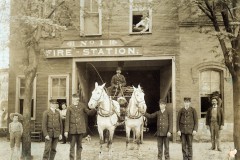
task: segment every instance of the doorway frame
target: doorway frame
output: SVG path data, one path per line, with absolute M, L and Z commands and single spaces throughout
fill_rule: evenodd
M 173 142 L 176 142 L 176 101 L 176 57 L 174 56 L 161 56 L 147 57 L 141 56 L 143 57 L 95 57 L 77 58 L 73 58 L 72 61 L 72 94 L 76 93 L 77 91 L 77 63 L 80 62 L 92 62 L 107 61 L 105 62 L 112 61 L 135 61 L 154 60 L 171 60 L 172 64 L 172 96 L 173 114 Z

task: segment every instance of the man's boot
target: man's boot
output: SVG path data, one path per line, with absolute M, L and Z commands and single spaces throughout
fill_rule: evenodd
M 220 146 L 220 139 L 217 139 L 217 150 L 221 152 L 222 150 Z
M 211 146 L 210 150 L 215 150 L 215 141 L 211 141 L 212 143 L 212 148 Z

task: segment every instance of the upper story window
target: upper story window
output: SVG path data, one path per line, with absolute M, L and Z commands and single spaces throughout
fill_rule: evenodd
M 144 1 L 144 2 L 141 0 L 130 0 L 130 23 L 129 30 L 130 34 L 137 34 L 152 33 L 152 10 L 150 6 L 151 0 Z
M 101 5 L 101 0 L 80 0 L 80 36 L 91 36 L 102 35 L 102 11 L 100 3 Z

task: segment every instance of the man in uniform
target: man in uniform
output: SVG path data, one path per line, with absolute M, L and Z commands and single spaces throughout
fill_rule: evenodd
M 85 115 L 92 115 L 96 113 L 96 110 L 94 109 L 91 110 L 87 108 L 85 104 L 79 102 L 79 95 L 77 94 L 73 94 L 72 97 L 72 105 L 69 106 L 67 110 L 65 124 L 65 132 L 64 134 L 67 139 L 69 134 L 70 138 L 70 160 L 74 160 L 75 158 L 75 145 L 77 145 L 77 154 L 76 158 L 77 160 L 81 160 L 82 144 L 82 139 L 84 135 L 86 132 L 86 128 Z
M 126 84 L 126 82 L 125 78 L 121 73 L 121 67 L 117 67 L 116 72 L 116 74 L 112 77 L 111 82 L 111 86 L 107 89 L 109 89 L 109 95 L 110 93 L 110 96 L 112 91 L 115 87 L 116 91 L 114 95 L 118 95 L 117 94 L 122 92 L 122 86 L 123 88 Z
M 146 113 L 143 115 L 147 118 L 153 118 L 157 117 L 157 132 L 158 150 L 158 160 L 162 160 L 163 150 L 163 144 L 164 146 L 164 150 L 165 160 L 170 160 L 169 149 L 169 137 L 171 136 L 172 132 L 172 124 L 173 122 L 172 117 L 172 113 L 164 107 L 166 107 L 166 101 L 161 99 L 160 98 L 159 105 L 160 110 L 155 112 L 151 114 Z
M 224 117 L 222 108 L 218 106 L 218 99 L 215 97 L 213 97 L 211 101 L 212 105 L 213 106 L 209 108 L 207 112 L 206 119 L 206 123 L 208 130 L 210 126 L 211 139 L 212 145 L 211 150 L 215 150 L 216 143 L 214 142 L 217 142 L 217 147 L 218 151 L 221 151 L 220 144 L 220 129 L 221 131 L 224 124 Z
M 179 113 L 178 111 L 177 124 L 177 132 L 181 139 L 182 145 L 183 160 L 192 160 L 193 158 L 192 147 L 193 135 L 195 135 L 197 131 L 198 127 L 198 118 L 196 110 L 192 107 L 190 106 L 191 100 L 191 98 L 187 97 L 185 97 L 184 100 L 184 107 L 180 109 Z
M 52 100 L 52 99 L 48 102 L 50 102 L 50 107 L 48 110 L 44 111 L 43 115 L 42 124 L 42 128 L 43 134 L 45 138 L 45 147 L 43 155 L 43 160 L 53 160 L 56 154 L 56 149 L 58 141 L 62 139 L 62 134 L 61 136 L 62 130 L 62 122 L 60 114 L 56 109 L 58 104 L 56 100 Z

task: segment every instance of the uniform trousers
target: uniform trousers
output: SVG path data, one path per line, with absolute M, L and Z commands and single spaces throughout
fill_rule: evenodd
M 193 151 L 192 150 L 192 144 L 193 138 L 192 134 L 186 134 L 182 133 L 181 136 L 182 146 L 183 160 L 192 160 Z
M 211 139 L 212 145 L 212 147 L 214 150 L 217 142 L 217 148 L 220 148 L 220 127 L 217 122 L 218 121 L 211 121 L 210 126 Z
M 165 160 L 169 160 L 170 159 L 169 152 L 169 138 L 166 136 L 159 136 L 157 137 L 158 147 L 158 160 L 162 160 L 163 146 L 164 144 L 164 152 Z
M 43 155 L 43 160 L 54 160 L 54 158 L 56 154 L 56 149 L 59 138 L 58 137 L 52 138 L 54 137 L 50 138 L 50 140 L 45 139 L 45 147 Z
M 70 160 L 74 160 L 75 158 L 75 145 L 77 145 L 76 150 L 77 148 L 76 152 L 76 156 L 77 154 L 76 160 L 81 160 L 82 144 L 83 134 L 70 134 Z

